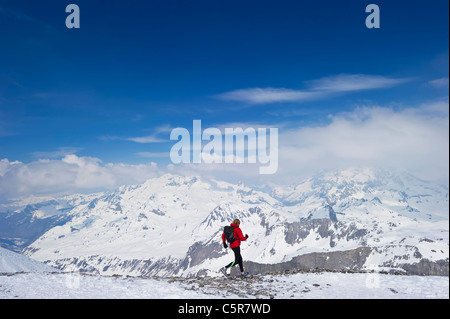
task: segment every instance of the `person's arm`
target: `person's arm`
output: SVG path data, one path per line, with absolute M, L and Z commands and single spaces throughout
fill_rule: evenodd
M 226 233 L 222 233 L 222 237 L 223 247 L 226 248 L 228 247 L 226 243 L 225 234 Z
M 236 232 L 237 238 L 241 241 L 246 241 L 248 237 L 248 235 L 244 236 L 243 235 L 242 230 L 239 228 L 237 228 Z

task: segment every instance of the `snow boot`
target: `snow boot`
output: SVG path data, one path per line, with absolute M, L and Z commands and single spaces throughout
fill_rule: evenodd
M 221 272 L 224 276 L 228 276 L 229 274 L 227 272 L 227 268 L 225 267 L 221 267 L 219 271 L 220 274 Z

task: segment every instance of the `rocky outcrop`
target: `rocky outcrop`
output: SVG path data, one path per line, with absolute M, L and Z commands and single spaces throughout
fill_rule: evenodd
M 275 264 L 262 264 L 249 261 L 245 262 L 245 269 L 251 274 L 259 274 L 269 272 L 289 271 L 298 270 L 317 270 L 334 271 L 353 270 L 357 271 L 362 269 L 366 261 L 372 250 L 370 247 L 361 247 L 356 249 L 345 251 L 328 252 L 320 253 L 311 253 L 299 256 L 296 257 L 289 261 Z
M 317 253 L 311 253 L 295 257 L 291 261 L 273 264 L 263 264 L 250 261 L 244 262 L 244 268 L 251 274 L 257 274 L 299 271 L 348 271 L 359 272 L 374 271 L 373 267 L 367 267 L 367 260 L 375 248 L 367 247 L 361 247 L 356 249 L 345 251 L 341 251 Z M 386 265 L 370 265 L 375 267 L 375 271 L 408 275 L 433 276 L 449 276 L 449 260 L 430 261 L 426 259 L 422 259 L 418 262 L 414 263 L 405 263 L 399 264 L 395 267 L 382 267 Z M 233 273 L 237 274 L 238 270 L 233 268 Z
M 340 222 L 333 222 L 331 219 L 325 218 L 323 219 L 318 219 L 304 220 L 300 222 L 285 223 L 285 239 L 286 243 L 291 245 L 301 241 L 307 237 L 313 231 L 317 233 L 321 238 L 330 238 L 330 247 L 332 248 L 336 245 L 336 241 L 344 238 L 347 241 L 357 241 L 361 246 L 365 246 L 365 237 L 368 233 L 366 229 L 362 229 L 355 226 L 355 224 L 347 224 Z
M 247 272 L 253 275 L 270 273 L 312 271 L 364 272 L 369 272 L 373 271 L 397 274 L 427 276 L 449 276 L 449 260 L 431 261 L 423 258 L 416 262 L 397 263 L 394 268 L 393 262 L 385 262 L 380 265 L 371 265 L 367 260 L 376 249 L 369 247 L 358 247 L 360 248 L 345 251 L 323 252 L 318 252 L 301 255 L 294 258 L 289 261 L 272 264 L 265 264 L 248 261 L 244 261 L 244 267 Z M 127 274 L 133 276 L 160 276 L 164 277 L 176 274 L 183 270 L 199 265 L 206 259 L 223 255 L 216 242 L 205 245 L 198 243 L 190 248 L 191 254 L 182 259 L 140 260 L 136 259 L 130 260 L 121 260 L 117 258 L 107 258 L 99 256 L 92 256 L 81 258 L 64 259 L 48 262 L 48 264 L 64 271 L 75 271 L 94 274 Z M 201 269 L 194 273 L 186 272 L 186 277 L 192 277 L 198 275 L 206 275 L 210 269 Z M 231 273 L 237 275 L 239 271 L 238 267 L 234 267 Z
M 406 274 L 412 275 L 429 276 L 449 276 L 449 260 L 441 260 L 433 262 L 426 259 L 421 259 L 418 263 L 410 264 L 406 264 L 402 265 L 402 269 L 406 272 Z
M 185 270 L 189 267 L 193 267 L 202 263 L 207 259 L 212 258 L 216 258 L 222 256 L 224 253 L 223 249 L 219 242 L 215 241 L 206 244 L 200 243 L 202 242 L 197 242 L 189 248 L 188 252 L 186 256 L 181 263 L 181 267 Z

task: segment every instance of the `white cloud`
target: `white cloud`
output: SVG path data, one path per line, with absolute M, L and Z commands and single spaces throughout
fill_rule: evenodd
M 327 125 L 319 127 L 302 127 L 280 135 L 280 175 L 290 176 L 301 175 L 308 171 L 314 171 L 320 169 L 330 169 L 353 166 L 377 166 L 402 169 L 409 171 L 425 179 L 448 180 L 449 144 L 448 103 L 446 116 L 442 112 L 445 102 L 397 111 L 389 108 L 377 107 L 361 107 L 351 113 L 339 114 L 331 118 L 331 122 Z M 430 112 L 431 108 L 440 112 Z
M 262 184 L 266 182 L 286 184 L 298 182 L 322 169 L 337 169 L 355 167 L 376 167 L 406 171 L 426 180 L 433 180 L 448 184 L 449 174 L 449 132 L 448 101 L 427 103 L 419 107 L 396 110 L 386 107 L 360 107 L 351 112 L 337 114 L 330 117 L 328 124 L 320 126 L 305 126 L 288 129 L 285 122 L 279 127 L 279 166 L 276 174 L 265 176 L 259 175 L 259 164 L 199 164 L 169 165 L 170 171 L 182 174 L 201 175 L 234 182 L 243 181 L 250 184 Z
M 250 104 L 265 104 L 279 102 L 298 102 L 317 99 L 323 99 L 328 97 L 333 94 L 341 92 L 350 92 L 374 89 L 390 88 L 412 80 L 407 78 L 393 78 L 373 75 L 355 74 L 343 74 L 306 82 L 309 88 L 305 90 L 296 90 L 284 88 L 253 88 L 236 90 L 224 93 L 217 96 L 220 99 L 244 102 Z
M 61 159 L 36 160 L 30 163 L 11 162 L 6 159 L 0 160 L 0 202 L 6 199 L 30 195 L 43 195 L 82 192 L 92 192 L 108 189 L 113 189 L 121 185 L 141 183 L 150 178 L 169 172 L 185 175 L 199 175 L 234 182 L 242 181 L 249 184 L 269 182 L 284 184 L 298 182 L 320 170 L 367 166 L 405 170 L 427 180 L 437 180 L 448 184 L 449 174 L 449 119 L 448 100 L 424 104 L 418 107 L 399 110 L 377 106 L 356 108 L 353 112 L 342 113 L 330 116 L 328 124 L 320 126 L 305 126 L 293 128 L 292 123 L 279 125 L 279 149 L 278 172 L 273 175 L 259 175 L 260 163 L 252 164 L 202 164 L 168 165 L 164 168 L 158 168 L 155 163 L 133 165 L 118 163 L 104 163 L 97 158 L 68 155 Z M 163 154 L 157 153 L 141 154 L 156 157 Z
M 21 196 L 36 195 L 61 194 L 67 194 L 81 192 L 90 192 L 109 189 L 113 189 L 121 185 L 142 183 L 149 178 L 157 176 L 158 170 L 156 163 L 151 163 L 135 165 L 131 165 L 119 163 L 110 163 L 104 164 L 100 159 L 91 157 L 79 157 L 75 155 L 66 155 L 63 159 L 41 160 L 37 160 L 27 164 L 20 162 L 11 162 L 6 159 L 0 160 L 0 201 Z

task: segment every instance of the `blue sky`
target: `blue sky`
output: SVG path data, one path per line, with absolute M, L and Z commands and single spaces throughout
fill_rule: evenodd
M 180 126 L 191 129 L 193 119 L 201 119 L 205 127 L 220 127 L 232 123 L 277 126 L 288 132 L 296 129 L 325 127 L 357 110 L 386 108 L 396 114 L 407 114 L 406 110 L 416 110 L 416 116 L 448 118 L 448 113 L 442 115 L 442 103 L 448 104 L 449 4 L 447 0 L 381 1 L 342 0 L 316 1 L 197 1 L 150 0 L 146 1 L 44 1 L 0 0 L 0 159 L 30 165 L 44 159 L 58 161 L 71 154 L 79 158 L 94 158 L 104 163 L 136 165 L 154 162 L 162 168 L 169 163 L 168 153 L 173 143 L 169 139 L 170 129 Z M 365 25 L 365 6 L 375 2 L 381 9 L 381 29 L 368 29 Z M 66 29 L 65 5 L 76 3 L 80 8 L 81 29 Z M 436 133 L 448 143 L 448 124 L 443 131 Z

